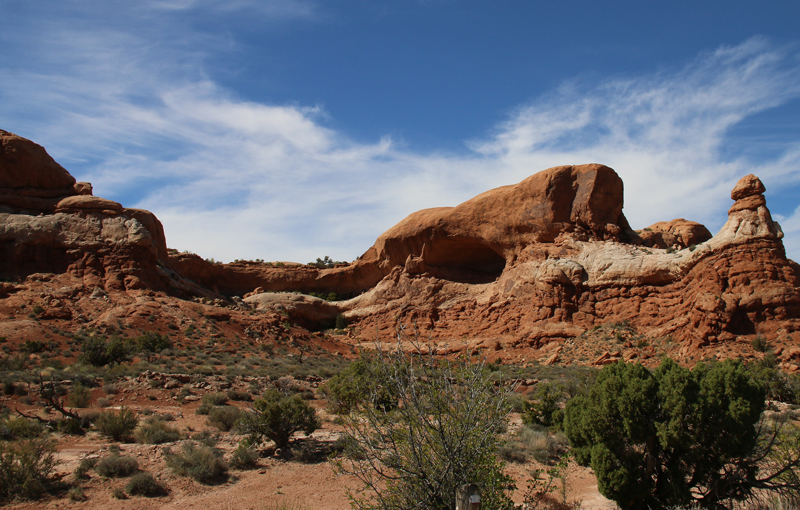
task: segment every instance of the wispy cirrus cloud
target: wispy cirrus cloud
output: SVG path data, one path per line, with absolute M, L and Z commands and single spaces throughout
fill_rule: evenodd
M 730 129 L 747 117 L 800 97 L 800 68 L 795 47 L 777 47 L 759 38 L 704 54 L 681 69 L 587 83 L 576 80 L 521 107 L 480 140 L 469 141 L 460 153 L 419 153 L 378 132 L 371 143 L 356 142 L 330 126 L 324 107 L 313 105 L 267 104 L 245 100 L 215 81 L 205 70 L 208 55 L 228 52 L 225 40 L 167 16 L 148 23 L 154 10 L 217 9 L 217 2 L 175 0 L 140 4 L 124 12 L 133 20 L 124 26 L 109 26 L 86 13 L 73 26 L 52 18 L 41 20 L 49 35 L 40 39 L 31 26 L 17 40 L 35 56 L 28 62 L 0 60 L 0 126 L 41 143 L 78 178 L 94 182 L 96 194 L 155 211 L 164 224 L 170 246 L 218 259 L 254 258 L 307 261 L 326 254 L 338 259 L 352 259 L 370 247 L 375 237 L 408 214 L 421 208 L 456 204 L 490 188 L 516 182 L 537 171 L 554 165 L 602 162 L 615 168 L 626 182 L 626 214 L 636 228 L 681 215 L 719 228 L 730 201 L 727 194 L 739 176 L 756 172 L 770 186 L 800 182 L 800 140 L 789 140 L 768 158 L 752 159 L 745 150 L 735 157 L 725 156 Z M 261 10 L 259 16 L 289 16 L 302 21 L 314 15 L 312 3 L 273 1 L 273 15 Z M 791 256 L 800 259 L 800 245 L 787 241 Z M 787 220 L 787 238 L 792 235 L 797 213 Z M 239 2 L 239 9 L 253 8 L 254 2 Z
M 800 96 L 800 69 L 795 48 L 776 48 L 763 39 L 755 38 L 733 47 L 724 47 L 699 57 L 683 69 L 646 76 L 610 79 L 598 84 L 569 83 L 554 93 L 520 109 L 509 121 L 499 126 L 493 138 L 473 144 L 475 150 L 510 167 L 576 161 L 599 161 L 614 167 L 626 183 L 626 214 L 639 227 L 679 214 L 719 226 L 719 213 L 724 210 L 729 191 L 742 175 L 755 172 L 769 185 L 800 182 L 800 139 L 786 145 L 769 159 L 754 160 L 745 153 L 733 158 L 725 156 L 728 131 L 750 115 L 775 107 Z

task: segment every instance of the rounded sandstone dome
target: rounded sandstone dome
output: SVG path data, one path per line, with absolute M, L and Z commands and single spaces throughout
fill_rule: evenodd
M 0 130 L 0 188 L 9 188 L 13 189 L 28 188 L 59 190 L 71 190 L 75 184 L 75 178 L 49 155 L 43 147 L 31 141 L 4 130 Z

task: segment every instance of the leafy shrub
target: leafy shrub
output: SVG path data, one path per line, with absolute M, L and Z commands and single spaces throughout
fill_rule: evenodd
M 508 509 L 514 507 L 506 491 L 514 481 L 503 473 L 503 465 L 496 455 L 501 433 L 505 428 L 508 411 L 508 389 L 502 385 L 495 386 L 491 373 L 468 358 L 456 361 L 441 360 L 431 356 L 410 358 L 399 349 L 377 354 L 365 364 L 365 380 L 382 382 L 365 387 L 367 402 L 345 417 L 345 431 L 351 439 L 343 443 L 344 455 L 334 460 L 338 472 L 355 476 L 375 497 L 370 501 L 359 501 L 356 507 L 395 510 L 406 509 L 411 500 L 415 508 L 451 508 L 456 488 L 467 481 L 481 485 L 481 507 L 496 509 Z M 404 404 L 387 412 L 382 409 L 383 390 Z
M 161 444 L 169 442 L 173 442 L 179 440 L 181 436 L 180 432 L 175 428 L 167 424 L 160 417 L 150 417 L 142 424 L 137 427 L 134 432 L 134 436 L 137 442 L 147 444 Z
M 86 458 L 82 459 L 75 471 L 74 475 L 76 479 L 84 479 L 88 478 L 88 472 L 96 466 L 100 459 L 96 457 L 90 458 Z
M 748 366 L 748 371 L 756 383 L 764 389 L 767 398 L 771 400 L 777 400 L 792 404 L 800 403 L 800 377 L 796 374 L 788 374 L 778 369 L 778 363 L 774 353 L 769 352 L 762 358 L 751 362 Z
M 28 353 L 40 353 L 47 348 L 47 344 L 43 342 L 35 340 L 26 340 L 20 348 L 21 351 Z
M 240 428 L 247 435 L 251 444 L 262 443 L 265 437 L 275 442 L 277 448 L 288 449 L 290 439 L 294 432 L 302 430 L 309 435 L 319 428 L 320 423 L 313 408 L 298 395 L 287 396 L 275 390 L 268 390 L 263 396 L 255 401 L 253 412 L 247 412 L 241 417 Z
M 130 439 L 131 436 L 138 423 L 138 418 L 134 412 L 124 407 L 117 411 L 106 411 L 101 413 L 96 419 L 94 424 L 100 433 L 110 438 L 115 441 L 124 441 Z
M 49 440 L 37 438 L 12 442 L 0 441 L 0 501 L 8 501 L 13 498 L 17 497 L 25 499 L 39 499 L 51 486 L 53 473 L 56 465 L 55 451 L 55 444 Z
M 239 444 L 232 454 L 231 457 L 231 465 L 236 469 L 244 470 L 245 469 L 251 469 L 257 465 L 259 457 L 254 448 L 245 444 Z
M 564 395 L 564 387 L 558 383 L 546 382 L 537 384 L 536 392 L 533 397 L 535 401 L 525 404 L 525 411 L 522 415 L 523 423 L 540 425 L 548 427 L 558 424 L 563 418 L 563 414 L 560 409 L 560 404 Z
M 67 395 L 67 405 L 74 408 L 87 408 L 91 400 L 91 390 L 79 383 L 73 385 L 72 391 Z
M 155 478 L 152 474 L 146 472 L 142 472 L 136 474 L 131 478 L 126 486 L 126 490 L 130 495 L 134 496 L 138 495 L 148 497 L 157 497 L 166 495 L 168 492 L 165 486 Z
M 65 417 L 56 423 L 56 429 L 62 433 L 72 435 L 83 435 L 85 432 L 85 428 L 89 427 L 89 421 L 82 418 L 77 419 L 70 417 Z
M 229 390 L 227 393 L 227 396 L 230 400 L 247 402 L 252 400 L 252 396 L 250 392 Z
M 369 358 L 360 358 L 349 365 L 339 374 L 331 378 L 320 390 L 328 401 L 328 409 L 337 414 L 346 414 L 367 402 L 368 397 L 375 387 L 379 388 L 379 398 L 371 400 L 371 404 L 378 405 L 383 409 L 388 410 L 396 405 L 397 397 L 391 394 L 386 384 L 370 379 L 368 368 Z
M 20 416 L 12 416 L 0 423 L 0 438 L 7 440 L 11 440 L 27 438 L 33 438 L 41 436 L 45 430 L 41 423 L 32 421 Z
M 121 456 L 117 452 L 100 460 L 94 467 L 95 472 L 101 476 L 109 478 L 119 478 L 131 476 L 139 470 L 138 462 L 135 458 L 128 456 Z
M 767 340 L 761 335 L 757 335 L 751 342 L 751 345 L 755 351 L 763 353 L 768 351 L 770 346 Z
M 164 335 L 163 336 L 155 332 L 147 332 L 133 340 L 139 351 L 145 351 L 157 353 L 172 347 L 172 341 L 168 336 Z
M 213 426 L 222 431 L 227 432 L 234 428 L 237 422 L 242 417 L 242 412 L 238 407 L 226 406 L 224 407 L 216 407 L 211 410 L 208 416 L 208 424 Z
M 81 344 L 81 353 L 78 358 L 80 362 L 89 364 L 99 367 L 110 364 L 119 363 L 126 361 L 130 358 L 131 350 L 130 346 L 123 340 L 114 338 L 109 341 L 102 337 L 86 337 Z
M 574 397 L 566 406 L 565 429 L 578 463 L 592 466 L 596 473 L 601 494 L 617 502 L 622 509 L 641 508 L 661 509 L 694 503 L 706 509 L 726 506 L 726 501 L 748 499 L 757 490 L 763 494 L 774 491 L 799 493 L 800 489 L 800 451 L 797 447 L 798 436 L 796 430 L 787 435 L 785 427 L 760 419 L 765 406 L 763 388 L 753 380 L 741 362 L 730 360 L 709 365 L 699 364 L 692 370 L 683 368 L 668 358 L 652 373 L 639 364 L 616 363 L 603 368 L 588 395 Z
M 208 415 L 214 406 L 222 406 L 227 404 L 228 400 L 227 394 L 220 392 L 214 392 L 203 395 L 201 399 L 201 404 L 195 412 L 200 415 Z
M 192 442 L 185 442 L 182 446 L 182 451 L 178 453 L 166 452 L 166 464 L 177 474 L 181 476 L 188 476 L 202 483 L 211 483 L 227 476 L 228 466 L 215 450 L 210 447 L 203 445 L 198 445 Z

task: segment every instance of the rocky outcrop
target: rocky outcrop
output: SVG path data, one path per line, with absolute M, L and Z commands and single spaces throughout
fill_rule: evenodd
M 373 246 L 348 267 L 322 270 L 306 266 L 282 268 L 255 264 L 215 266 L 190 257 L 176 257 L 172 262 L 187 277 L 227 294 L 243 295 L 260 286 L 268 291 L 334 292 L 340 295 L 358 294 L 369 290 L 400 266 L 412 274 L 428 274 L 442 280 L 474 284 L 494 281 L 532 245 L 553 243 L 559 236 L 568 235 L 573 239 L 639 242 L 623 214 L 623 182 L 611 168 L 597 164 L 555 167 L 536 174 L 518 184 L 488 191 L 455 207 L 428 209 L 414 213 L 381 235 Z
M 516 185 L 495 189 L 453 208 L 430 209 L 415 213 L 385 232 L 367 252 L 350 266 L 322 269 L 299 265 L 284 267 L 249 264 L 210 265 L 198 257 L 182 256 L 176 267 L 197 266 L 183 273 L 204 282 L 223 282 L 215 291 L 244 293 L 260 287 L 250 302 L 266 308 L 284 310 L 293 320 L 328 321 L 340 311 L 366 340 L 394 334 L 398 324 L 416 324 L 429 339 L 472 338 L 477 344 L 501 342 L 507 349 L 542 348 L 549 343 L 566 341 L 602 324 L 624 322 L 652 337 L 668 337 L 690 350 L 752 334 L 785 335 L 800 329 L 800 268 L 784 256 L 780 228 L 771 218 L 763 196 L 764 186 L 754 175 L 743 178 L 731 194 L 735 201 L 726 224 L 714 238 L 702 224 L 680 219 L 655 224 L 638 235 L 630 230 L 622 211 L 622 183 L 611 169 L 598 165 L 551 168 Z M 361 293 L 353 298 L 317 309 L 322 303 L 299 302 L 295 294 L 273 293 L 291 290 L 305 292 Z
M 771 219 L 763 198 L 764 185 L 754 176 L 747 176 L 737 185 L 732 196 L 737 200 L 731 209 L 728 222 L 716 236 L 703 242 L 705 228 L 683 219 L 656 225 L 660 232 L 680 239 L 678 249 L 647 248 L 633 244 L 586 239 L 581 232 L 567 231 L 548 242 L 531 243 L 521 250 L 515 262 L 506 266 L 496 281 L 475 285 L 444 280 L 430 273 L 410 274 L 399 266 L 372 290 L 340 305 L 349 319 L 362 328 L 364 337 L 392 333 L 397 323 L 415 323 L 424 330 L 424 336 L 434 338 L 467 336 L 485 340 L 503 338 L 505 348 L 541 347 L 551 341 L 562 341 L 603 324 L 624 322 L 653 337 L 670 337 L 690 351 L 714 343 L 732 341 L 740 335 L 764 334 L 774 339 L 800 330 L 800 266 L 785 257 L 779 226 Z
M 781 230 L 768 211 L 763 183 L 752 174 L 741 179 L 734 189 L 727 222 L 714 237 L 700 224 L 682 219 L 657 223 L 637 233 L 631 230 L 623 213 L 623 183 L 612 169 L 598 164 L 550 168 L 514 185 L 490 190 L 457 206 L 418 211 L 388 230 L 355 263 L 328 268 L 300 264 L 249 262 L 217 264 L 193 255 L 167 251 L 162 225 L 152 213 L 93 196 L 90 183 L 78 183 L 38 145 L 3 130 L 0 135 L 0 277 L 25 279 L 26 284 L 2 283 L 0 300 L 20 300 L 34 296 L 40 273 L 60 274 L 73 290 L 53 289 L 40 317 L 49 320 L 77 320 L 84 315 L 74 300 L 96 300 L 131 291 L 163 291 L 161 296 L 198 297 L 208 302 L 227 295 L 243 326 L 230 325 L 232 334 L 253 339 L 297 335 L 297 324 L 308 329 L 328 328 L 340 313 L 349 324 L 353 343 L 395 339 L 399 328 L 416 331 L 442 355 L 480 348 L 506 359 L 523 359 L 517 352 L 534 353 L 544 362 L 577 360 L 596 364 L 656 356 L 655 342 L 671 346 L 670 354 L 689 360 L 701 352 L 731 353 L 732 346 L 749 346 L 748 338 L 758 334 L 781 345 L 783 360 L 793 366 L 800 325 L 800 266 L 785 257 Z M 165 306 L 107 311 L 93 322 L 107 328 L 134 317 L 156 317 Z M 605 331 L 629 342 L 578 355 L 575 346 L 594 338 L 592 332 Z M 216 309 L 193 312 L 224 323 L 234 316 Z M 332 302 L 298 293 L 336 294 L 340 300 Z M 72 299 L 74 308 L 62 304 Z
M 669 248 L 678 249 L 682 249 L 698 245 L 711 239 L 712 235 L 705 226 L 699 223 L 685 220 L 681 218 L 672 220 L 668 222 L 658 222 L 636 233 L 641 237 L 643 246 L 665 249 Z
M 623 183 L 613 170 L 601 164 L 587 165 L 555 167 L 536 174 L 515 185 L 494 189 L 452 208 L 435 208 L 414 213 L 379 237 L 373 248 L 360 258 L 365 262 L 374 260 L 386 275 L 395 267 L 404 266 L 408 262 L 441 279 L 467 283 L 487 283 L 497 279 L 508 264 L 513 264 L 530 245 L 552 243 L 560 236 L 566 234 L 580 240 L 632 241 L 636 238 L 623 214 Z
M 0 129 L 0 276 L 7 278 L 23 278 L 34 273 L 70 273 L 85 280 L 87 285 L 103 287 L 108 290 L 163 289 L 169 284 L 158 269 L 159 259 L 167 259 L 166 242 L 162 226 L 155 216 L 147 211 L 123 208 L 119 203 L 93 196 L 90 183 L 79 183 L 38 144 Z

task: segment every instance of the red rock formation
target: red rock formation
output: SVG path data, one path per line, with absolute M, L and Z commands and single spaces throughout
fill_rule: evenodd
M 601 164 L 587 165 L 555 167 L 536 174 L 518 184 L 490 190 L 456 207 L 428 209 L 414 213 L 381 235 L 373 246 L 349 267 L 322 270 L 306 267 L 275 268 L 257 264 L 213 266 L 198 259 L 179 257 L 172 262 L 184 276 L 227 294 L 244 295 L 259 286 L 269 291 L 335 292 L 340 295 L 360 293 L 373 287 L 399 267 L 405 267 L 410 274 L 426 273 L 444 280 L 468 283 L 484 283 L 496 280 L 503 272 L 507 264 L 512 264 L 531 245 L 553 243 L 559 235 L 567 234 L 581 240 L 638 240 L 622 213 L 623 201 L 623 183 L 613 170 Z
M 58 273 L 69 272 L 84 279 L 88 285 L 114 290 L 152 288 L 165 289 L 169 281 L 158 270 L 158 259 L 167 257 L 166 242 L 161 224 L 152 214 L 146 211 L 123 209 L 119 203 L 93 196 L 90 183 L 79 183 L 39 145 L 6 131 L 0 130 L 0 258 L 0 276 L 18 278 L 37 272 Z
M 742 335 L 762 334 L 771 339 L 784 338 L 800 329 L 800 266 L 785 257 L 780 228 L 771 218 L 763 200 L 763 184 L 751 175 L 738 184 L 733 196 L 739 197 L 729 213 L 729 220 L 716 236 L 702 244 L 670 253 L 657 249 L 644 249 L 631 244 L 586 240 L 567 231 L 549 242 L 530 243 L 493 283 L 474 285 L 443 280 L 430 273 L 410 274 L 399 266 L 371 291 L 340 305 L 349 310 L 344 314 L 361 329 L 363 338 L 394 334 L 395 324 L 415 322 L 427 338 L 440 339 L 466 337 L 484 347 L 500 338 L 505 349 L 539 348 L 550 342 L 574 338 L 601 324 L 625 322 L 654 338 L 669 336 L 685 348 L 680 354 L 687 357 L 702 346 L 731 341 Z M 682 219 L 665 224 L 664 232 L 690 232 L 681 243 L 697 244 L 691 233 L 700 230 Z
M 550 168 L 514 185 L 491 190 L 457 206 L 418 211 L 388 230 L 353 264 L 331 268 L 257 263 L 212 264 L 194 255 L 168 254 L 161 224 L 153 214 L 92 196 L 89 183 L 78 183 L 38 145 L 6 132 L 0 132 L 0 277 L 28 277 L 25 284 L 1 284 L 0 300 L 22 300 L 18 294 L 32 295 L 42 272 L 61 274 L 61 279 L 82 281 L 80 290 L 48 289 L 47 320 L 79 320 L 86 310 L 63 304 L 76 296 L 96 298 L 97 286 L 113 293 L 159 290 L 176 296 L 247 296 L 237 319 L 248 323 L 242 332 L 248 335 L 280 335 L 283 314 L 303 325 L 328 324 L 341 312 L 353 328 L 354 342 L 395 339 L 398 327 L 417 327 L 440 354 L 451 354 L 470 346 L 507 359 L 521 359 L 521 354 L 551 360 L 605 363 L 617 359 L 646 359 L 658 352 L 648 342 L 669 345 L 669 353 L 686 359 L 709 352 L 724 353 L 750 345 L 746 339 L 758 333 L 777 344 L 786 367 L 794 367 L 800 322 L 800 266 L 785 257 L 780 228 L 768 211 L 762 182 L 750 174 L 734 187 L 728 221 L 713 238 L 703 225 L 681 219 L 654 224 L 637 236 L 623 215 L 623 182 L 611 168 L 596 164 Z M 638 330 L 640 345 L 581 347 L 598 328 L 623 338 Z M 112 326 L 124 313 L 156 318 L 159 308 L 108 312 L 92 321 Z M 353 299 L 331 303 L 320 299 L 276 291 L 331 292 Z M 224 321 L 231 314 L 212 308 L 203 314 Z M 250 315 L 248 305 L 268 313 Z
M 642 230 L 637 232 L 642 240 L 644 245 L 649 247 L 682 249 L 705 242 L 711 239 L 712 235 L 705 226 L 699 223 L 685 220 L 681 218 L 672 220 L 668 222 L 658 222 Z
M 0 129 L 0 188 L 12 189 L 21 194 L 34 190 L 32 196 L 64 196 L 72 193 L 76 181 L 68 172 L 51 158 L 44 148 L 31 141 Z

